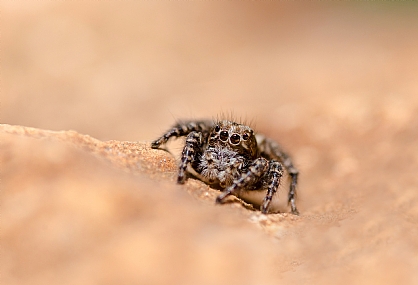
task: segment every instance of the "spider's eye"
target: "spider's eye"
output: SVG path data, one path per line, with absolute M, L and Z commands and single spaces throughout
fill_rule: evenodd
M 237 145 L 240 141 L 240 135 L 237 134 L 233 134 L 232 136 L 231 134 L 230 141 L 233 145 Z
M 249 139 L 249 134 L 248 133 L 244 133 L 242 136 L 242 138 L 245 142 L 246 141 Z
M 216 131 L 214 132 L 219 132 L 220 130 L 220 126 L 218 125 L 216 125 L 214 129 Z
M 228 137 L 228 133 L 227 131 L 224 131 L 220 132 L 220 139 L 225 142 L 227 141 Z

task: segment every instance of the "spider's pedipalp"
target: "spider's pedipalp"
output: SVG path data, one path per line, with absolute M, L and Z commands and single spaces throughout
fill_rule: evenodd
M 233 184 L 224 190 L 216 199 L 216 203 L 221 203 L 229 195 L 240 189 L 253 183 L 265 173 L 269 167 L 269 163 L 265 158 L 259 157 L 261 158 L 256 159 L 249 168 L 247 172 L 241 174 L 241 175 L 237 180 L 233 181 Z

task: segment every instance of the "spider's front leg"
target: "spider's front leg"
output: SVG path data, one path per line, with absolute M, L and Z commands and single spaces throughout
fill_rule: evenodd
M 280 146 L 276 142 L 261 135 L 257 139 L 261 153 L 265 158 L 272 159 L 281 161 L 284 166 L 289 174 L 291 181 L 288 194 L 288 203 L 291 207 L 291 212 L 296 215 L 299 215 L 299 211 L 297 210 L 295 198 L 296 194 L 296 188 L 298 180 L 299 171 L 293 164 L 291 159 L 287 153 L 282 150 Z
M 283 175 L 283 168 L 280 162 L 278 162 L 274 160 L 270 161 L 270 166 L 268 172 L 266 176 L 268 180 L 268 182 L 267 180 L 269 186 L 261 208 L 262 213 L 266 214 L 268 211 L 270 203 L 280 184 L 281 178 Z
M 252 183 L 266 173 L 269 168 L 269 163 L 266 159 L 261 157 L 253 161 L 248 171 L 242 174 L 238 179 L 234 181 L 232 185 L 224 190 L 216 199 L 216 203 L 222 203 L 225 198 L 233 193 L 238 190 L 243 188 L 247 185 Z
M 177 181 L 180 184 L 184 184 L 186 179 L 186 171 L 189 164 L 195 160 L 197 154 L 201 151 L 203 144 L 203 140 L 201 132 L 192 131 L 187 135 L 185 145 L 182 152 Z
M 175 125 L 162 136 L 156 140 L 151 143 L 151 147 L 155 149 L 166 143 L 169 139 L 173 137 L 175 138 L 188 135 L 191 132 L 196 131 L 198 132 L 207 131 L 213 126 L 213 122 L 211 121 L 182 121 L 184 122 L 180 122 Z

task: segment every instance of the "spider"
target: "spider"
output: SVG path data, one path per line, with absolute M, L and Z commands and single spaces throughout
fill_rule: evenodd
M 298 171 L 294 166 L 290 158 L 276 142 L 262 135 L 257 134 L 248 126 L 228 120 L 207 120 L 191 121 L 180 121 L 159 138 L 151 143 L 151 147 L 155 149 L 167 143 L 169 139 L 186 136 L 185 145 L 182 152 L 177 179 L 178 184 L 184 184 L 188 175 L 192 175 L 211 186 L 222 190 L 221 194 L 216 198 L 216 203 L 223 203 L 226 197 L 243 189 L 250 190 L 268 189 L 260 208 L 261 212 L 265 214 L 269 212 L 270 203 L 280 184 L 285 168 L 290 178 L 290 188 L 288 194 L 288 203 L 293 214 L 299 214 L 296 205 L 295 200 Z

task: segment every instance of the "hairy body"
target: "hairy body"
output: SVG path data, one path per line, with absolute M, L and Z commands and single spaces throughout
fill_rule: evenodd
M 166 143 L 170 138 L 186 136 L 186 141 L 182 153 L 177 180 L 180 185 L 184 183 L 191 168 L 195 176 L 206 183 L 223 191 L 216 199 L 216 203 L 222 203 L 228 195 L 234 194 L 243 189 L 248 190 L 267 189 L 260 211 L 266 214 L 269 210 L 270 203 L 280 184 L 284 171 L 288 171 L 291 181 L 288 196 L 288 200 L 293 214 L 298 214 L 295 201 L 296 188 L 298 172 L 288 155 L 284 152 L 276 142 L 261 135 L 256 135 L 252 129 L 248 126 L 227 120 L 218 121 L 190 121 L 180 122 L 151 144 L 152 148 L 157 148 Z

